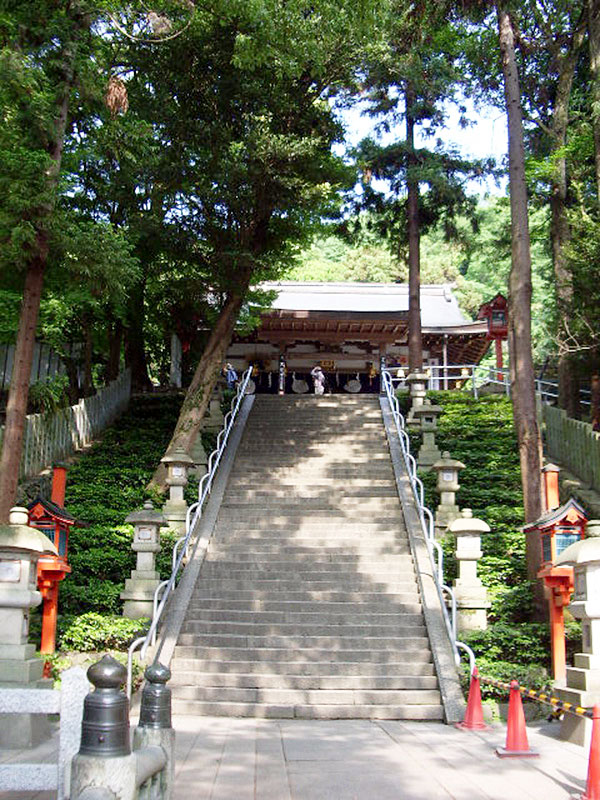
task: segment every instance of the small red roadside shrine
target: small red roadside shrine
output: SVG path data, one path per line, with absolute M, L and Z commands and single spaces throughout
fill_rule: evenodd
M 542 564 L 537 574 L 544 582 L 549 605 L 553 677 L 556 681 L 564 682 L 566 678 L 566 656 L 564 622 L 564 607 L 568 605 L 574 589 L 574 576 L 572 567 L 555 566 L 556 559 L 567 547 L 585 537 L 585 529 L 587 519 L 581 506 L 572 497 L 564 505 L 559 505 L 558 467 L 549 463 L 543 469 L 547 511 L 535 522 L 524 527 L 523 531 L 529 535 L 539 535 L 541 540 Z
M 68 559 L 69 530 L 78 523 L 63 507 L 65 498 L 66 476 L 66 467 L 60 465 L 54 467 L 52 486 L 51 501 L 39 497 L 29 505 L 29 525 L 42 531 L 56 546 L 59 555 L 44 555 L 38 560 L 37 579 L 38 588 L 43 597 L 42 627 L 40 653 L 55 653 L 59 584 L 71 570 Z
M 487 339 L 495 342 L 496 364 L 497 369 L 501 370 L 503 366 L 502 341 L 507 339 L 508 331 L 508 299 L 499 293 L 491 300 L 485 303 L 479 309 L 477 319 L 486 319 L 488 326 Z M 498 379 L 501 380 L 503 376 L 498 375 Z

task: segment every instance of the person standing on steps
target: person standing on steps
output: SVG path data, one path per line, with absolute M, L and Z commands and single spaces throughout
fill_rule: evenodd
M 320 365 L 317 364 L 311 371 L 311 377 L 313 378 L 314 386 L 314 391 L 316 395 L 323 395 L 325 390 L 325 376 Z
M 238 380 L 238 376 L 237 373 L 230 362 L 224 365 L 223 370 L 226 380 L 228 389 L 234 390 Z

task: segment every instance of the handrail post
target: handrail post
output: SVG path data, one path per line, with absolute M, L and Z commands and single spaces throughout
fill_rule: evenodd
M 170 669 L 159 663 L 154 663 L 145 670 L 146 684 L 142 691 L 139 723 L 134 732 L 133 745 L 134 752 L 146 747 L 161 747 L 166 755 L 166 765 L 157 776 L 158 788 L 158 796 L 164 800 L 169 800 L 173 792 L 174 780 L 174 767 L 175 733 L 171 723 L 171 690 L 165 685 L 171 676 Z
M 126 678 L 126 669 L 111 656 L 105 655 L 101 660 L 90 667 L 87 673 L 89 680 L 96 688 L 85 697 L 82 725 L 80 752 L 72 760 L 71 779 L 71 800 L 79 800 L 92 790 L 100 790 L 105 793 L 109 792 L 118 800 L 136 800 L 136 757 L 131 751 L 129 736 L 129 706 L 127 698 L 120 689 Z

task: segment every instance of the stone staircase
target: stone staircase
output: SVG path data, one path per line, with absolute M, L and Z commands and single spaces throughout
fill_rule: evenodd
M 240 444 L 213 536 L 171 661 L 174 713 L 288 718 L 346 718 L 441 719 L 443 714 L 410 551 L 394 480 L 377 396 L 257 396 Z

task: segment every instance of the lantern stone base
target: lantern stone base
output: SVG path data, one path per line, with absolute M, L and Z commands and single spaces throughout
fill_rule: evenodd
M 592 720 L 567 713 L 565 713 L 561 722 L 560 739 L 588 748 L 591 740 Z M 600 697 L 598 693 L 583 692 L 569 688 L 556 687 L 553 693 L 561 700 L 572 703 L 578 706 L 588 707 L 599 701 Z
M 436 463 L 441 457 L 441 452 L 437 446 L 435 440 L 435 435 L 431 432 L 423 432 L 423 441 L 418 454 L 417 462 L 419 467 L 425 471 L 429 471 L 435 462 Z
M 216 398 L 211 399 L 207 413 L 204 418 L 203 423 L 203 429 L 210 431 L 220 431 L 223 426 L 224 416 L 221 408 L 220 399 Z
M 435 520 L 435 527 L 441 531 L 443 531 L 453 522 L 461 516 L 461 512 L 457 504 L 444 504 L 440 503 L 436 509 Z
M 457 605 L 457 620 L 458 630 L 462 632 L 467 632 L 487 629 L 487 610 L 490 606 L 487 597 L 486 589 L 480 584 L 476 586 L 462 585 L 460 579 L 455 582 L 454 588 Z
M 186 530 L 186 518 L 188 506 L 184 500 L 174 500 L 168 499 L 162 507 L 162 513 L 170 528 L 178 533 L 185 534 Z
M 130 578 L 126 580 L 124 590 L 119 597 L 124 600 L 123 615 L 131 619 L 152 618 L 153 614 L 153 603 L 154 593 L 160 581 L 159 573 L 155 571 L 151 571 L 133 570 Z
M 189 469 L 188 474 L 196 477 L 200 480 L 206 474 L 207 470 L 208 457 L 202 442 L 201 432 L 200 434 L 199 432 L 191 449 L 190 454 L 195 464 Z
M 52 688 L 52 681 L 42 677 L 44 665 L 43 659 L 36 656 L 34 645 L 24 644 L 0 645 L 0 692 L 3 688 L 18 689 L 29 689 Z M 34 747 L 49 738 L 51 730 L 45 715 L 13 713 L 9 714 L 0 714 L 0 748 L 17 749 Z

